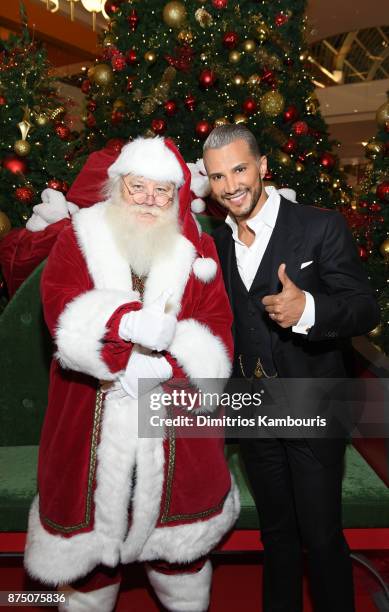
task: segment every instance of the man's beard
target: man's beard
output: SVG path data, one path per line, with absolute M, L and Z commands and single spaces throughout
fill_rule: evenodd
M 159 209 L 155 206 L 151 207 L 146 205 L 128 204 L 120 195 L 110 197 L 110 203 L 106 210 L 106 217 L 119 250 L 128 262 L 132 270 L 139 276 L 144 276 L 148 274 L 154 261 L 172 251 L 177 238 L 180 233 L 178 219 L 178 199 L 176 198 L 172 206 L 166 210 Z M 136 216 L 142 212 L 147 213 L 152 213 L 155 217 L 152 223 L 140 221 Z
M 259 200 L 263 190 L 263 183 L 260 177 L 259 179 L 259 185 L 254 188 L 251 193 L 251 200 L 247 206 L 242 210 L 237 213 L 231 211 L 223 196 L 221 197 L 220 202 L 231 214 L 231 215 L 237 219 L 244 219 L 249 217 L 255 208 Z M 236 192 L 242 191 L 239 188 Z

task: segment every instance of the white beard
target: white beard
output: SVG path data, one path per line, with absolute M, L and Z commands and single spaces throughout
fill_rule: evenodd
M 141 277 L 148 274 L 153 263 L 159 256 L 168 254 L 172 249 L 180 232 L 178 220 L 178 200 L 176 196 L 173 205 L 166 210 L 160 209 L 154 206 L 152 210 L 146 205 L 130 205 L 123 200 L 121 196 L 111 196 L 109 205 L 106 210 L 106 218 L 120 252 L 128 262 L 134 273 Z M 138 212 L 151 212 L 156 216 L 152 224 L 144 223 L 137 218 Z

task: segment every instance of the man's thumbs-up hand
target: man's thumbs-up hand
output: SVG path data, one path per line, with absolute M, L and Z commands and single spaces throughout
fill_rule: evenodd
M 278 272 L 278 276 L 282 286 L 282 290 L 279 294 L 265 296 L 262 301 L 269 316 L 283 328 L 287 328 L 296 325 L 300 319 L 305 307 L 306 299 L 304 292 L 296 286 L 286 273 L 286 264 L 282 263 L 279 267 Z
M 166 304 L 172 294 L 172 290 L 166 290 L 151 304 L 142 308 L 141 310 L 131 312 L 123 315 L 119 328 L 119 336 L 123 339 L 140 345 L 146 348 L 160 352 L 167 349 L 171 343 L 175 334 L 177 320 L 175 316 L 165 313 Z

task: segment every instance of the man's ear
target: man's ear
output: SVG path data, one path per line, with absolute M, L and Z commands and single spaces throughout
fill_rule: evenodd
M 264 155 L 260 157 L 258 163 L 260 178 L 263 179 L 267 172 L 267 157 Z

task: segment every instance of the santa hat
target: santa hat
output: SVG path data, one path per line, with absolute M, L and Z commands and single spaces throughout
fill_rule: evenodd
M 170 181 L 176 184 L 177 187 L 181 187 L 184 182 L 184 176 L 182 168 L 174 152 L 167 147 L 163 138 L 158 136 L 153 138 L 147 138 L 139 137 L 133 141 L 125 145 L 116 161 L 108 168 L 108 176 L 112 178 L 126 175 L 130 173 L 158 181 Z

